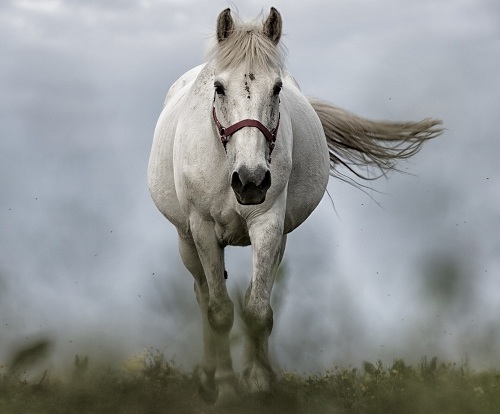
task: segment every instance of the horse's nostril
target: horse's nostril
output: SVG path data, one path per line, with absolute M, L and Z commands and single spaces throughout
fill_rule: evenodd
M 243 188 L 243 184 L 240 179 L 239 173 L 236 171 L 234 172 L 233 173 L 231 179 L 231 187 L 235 190 L 240 190 Z
M 266 172 L 264 178 L 260 184 L 259 183 L 259 188 L 264 189 L 262 190 L 266 191 L 270 188 L 271 184 L 271 174 L 269 170 L 267 171 Z

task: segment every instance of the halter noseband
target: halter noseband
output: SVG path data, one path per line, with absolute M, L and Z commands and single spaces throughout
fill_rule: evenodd
M 258 120 L 250 119 L 245 119 L 235 123 L 226 128 L 222 126 L 217 117 L 215 104 L 216 94 L 214 94 L 212 113 L 214 121 L 218 130 L 221 142 L 225 150 L 230 136 L 239 130 L 245 127 L 254 127 L 260 130 L 268 142 L 269 148 L 269 163 L 271 160 L 271 154 L 275 146 L 275 143 L 280 121 L 280 114 L 278 111 L 278 120 L 275 128 L 270 130 Z

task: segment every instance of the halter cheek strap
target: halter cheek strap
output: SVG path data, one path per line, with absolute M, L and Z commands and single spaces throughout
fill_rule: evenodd
M 223 127 L 217 117 L 215 103 L 215 94 L 214 96 L 212 111 L 213 118 L 219 134 L 221 142 L 225 150 L 230 136 L 239 130 L 245 127 L 254 127 L 260 130 L 268 142 L 269 148 L 269 163 L 271 159 L 271 154 L 275 146 L 275 143 L 280 121 L 280 115 L 278 112 L 278 120 L 276 126 L 271 130 L 270 130 L 258 120 L 250 119 L 245 119 L 235 123 L 227 127 Z

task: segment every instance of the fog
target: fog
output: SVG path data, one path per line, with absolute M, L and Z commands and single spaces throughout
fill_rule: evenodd
M 188 368 L 199 361 L 202 332 L 191 279 L 178 257 L 175 230 L 155 208 L 146 188 L 146 170 L 153 131 L 168 87 L 184 72 L 202 62 L 206 44 L 213 35 L 217 14 L 226 7 L 238 8 L 242 17 L 253 18 L 273 5 L 283 14 L 288 69 L 295 75 L 305 94 L 320 97 L 359 114 L 374 119 L 415 120 L 427 117 L 442 118 L 446 130 L 443 136 L 426 144 L 420 153 L 387 178 L 370 183 L 365 193 L 332 178 L 321 205 L 304 225 L 290 235 L 281 276 L 273 298 L 276 322 L 271 341 L 272 354 L 277 365 L 300 371 L 359 364 L 363 360 L 406 358 L 415 362 L 425 355 L 456 361 L 467 359 L 478 366 L 499 366 L 500 212 L 497 117 L 500 112 L 500 6 L 493 1 L 310 1 L 306 3 L 278 0 L 269 5 L 258 2 L 128 0 L 124 1 L 20 0 L 0 4 L 0 326 L 0 363 L 15 349 L 47 336 L 53 342 L 51 361 L 70 361 L 76 353 L 121 359 L 151 347 L 166 352 Z M 230 248 L 228 252 L 228 285 L 234 300 L 245 287 L 251 273 L 249 249 Z

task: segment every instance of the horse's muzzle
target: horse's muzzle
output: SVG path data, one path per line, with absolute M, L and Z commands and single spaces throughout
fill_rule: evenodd
M 267 191 L 271 185 L 271 174 L 269 169 L 260 168 L 253 170 L 251 170 L 244 166 L 241 166 L 238 170 L 234 171 L 231 177 L 231 186 L 239 203 L 243 205 L 251 205 L 260 204 L 265 201 Z

